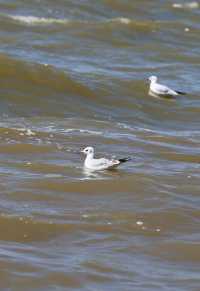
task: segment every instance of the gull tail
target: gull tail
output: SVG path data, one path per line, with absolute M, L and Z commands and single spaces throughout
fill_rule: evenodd
M 117 160 L 121 163 L 124 163 L 131 160 L 131 158 L 129 157 L 125 158 L 122 158 Z
M 179 91 L 175 91 L 177 94 L 182 95 L 186 95 L 186 92 Z

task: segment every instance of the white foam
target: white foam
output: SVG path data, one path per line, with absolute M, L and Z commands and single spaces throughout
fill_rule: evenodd
M 131 19 L 123 17 L 117 17 L 119 18 L 115 18 L 111 19 L 111 22 L 117 22 L 122 24 L 126 24 L 127 25 L 131 23 Z
M 83 214 L 82 217 L 84 218 L 88 218 L 90 216 L 86 214 Z
M 101 131 L 97 131 L 84 129 L 72 128 L 67 129 L 63 130 L 63 132 L 68 133 L 78 132 L 87 134 L 96 135 L 102 135 L 102 132 Z
M 182 8 L 195 9 L 199 8 L 199 3 L 195 1 L 191 2 L 183 3 L 176 3 L 172 4 L 172 7 L 177 8 Z
M 137 221 L 136 224 L 140 226 L 144 224 L 144 222 L 142 221 Z
M 35 135 L 35 133 L 29 129 L 27 129 L 26 134 L 26 135 L 30 136 Z
M 24 135 L 31 136 L 37 135 L 35 133 L 35 131 L 34 133 L 31 129 L 21 128 L 16 128 L 16 130 L 22 132 L 18 134 L 22 136 Z
M 14 20 L 23 23 L 30 25 L 34 25 L 41 24 L 45 25 L 52 24 L 64 24 L 69 23 L 69 20 L 67 19 L 48 18 L 42 17 L 28 16 L 14 15 L 9 15 L 7 16 Z

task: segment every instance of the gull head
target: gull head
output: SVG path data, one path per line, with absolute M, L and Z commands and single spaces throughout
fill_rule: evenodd
M 93 156 L 94 152 L 94 148 L 92 147 L 87 147 L 80 152 L 84 153 L 86 155 L 91 155 L 92 154 Z
M 155 76 L 151 76 L 147 79 L 151 82 L 155 82 L 153 83 L 157 82 L 157 79 L 159 79 Z

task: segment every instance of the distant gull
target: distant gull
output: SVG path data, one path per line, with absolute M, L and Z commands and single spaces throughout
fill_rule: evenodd
M 114 159 L 99 158 L 99 159 L 94 158 L 94 148 L 89 146 L 90 147 L 86 147 L 86 148 L 80 152 L 83 152 L 86 156 L 84 163 L 84 167 L 86 168 L 94 171 L 107 170 L 115 168 L 121 164 L 130 160 L 130 158 Z
M 186 94 L 186 93 L 179 91 L 174 90 L 170 88 L 167 86 L 160 84 L 156 81 L 159 79 L 155 76 L 152 76 L 147 79 L 150 81 L 150 88 L 149 93 L 152 93 L 158 96 L 166 96 L 171 97 L 176 96 L 181 94 L 182 95 Z

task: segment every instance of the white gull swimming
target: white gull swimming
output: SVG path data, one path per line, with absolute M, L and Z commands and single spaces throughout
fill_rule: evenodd
M 171 97 L 176 96 L 181 94 L 184 95 L 185 93 L 183 92 L 174 90 L 170 88 L 169 87 L 158 83 L 158 78 L 156 76 L 152 76 L 147 79 L 151 82 L 150 83 L 149 93 L 152 93 L 158 96 L 167 96 Z
M 114 159 L 99 158 L 99 159 L 94 158 L 94 148 L 89 146 L 90 147 L 86 147 L 86 148 L 80 152 L 83 152 L 86 156 L 84 163 L 84 167 L 91 170 L 96 171 L 106 170 L 115 168 L 121 164 L 125 162 L 130 160 L 130 158 Z

